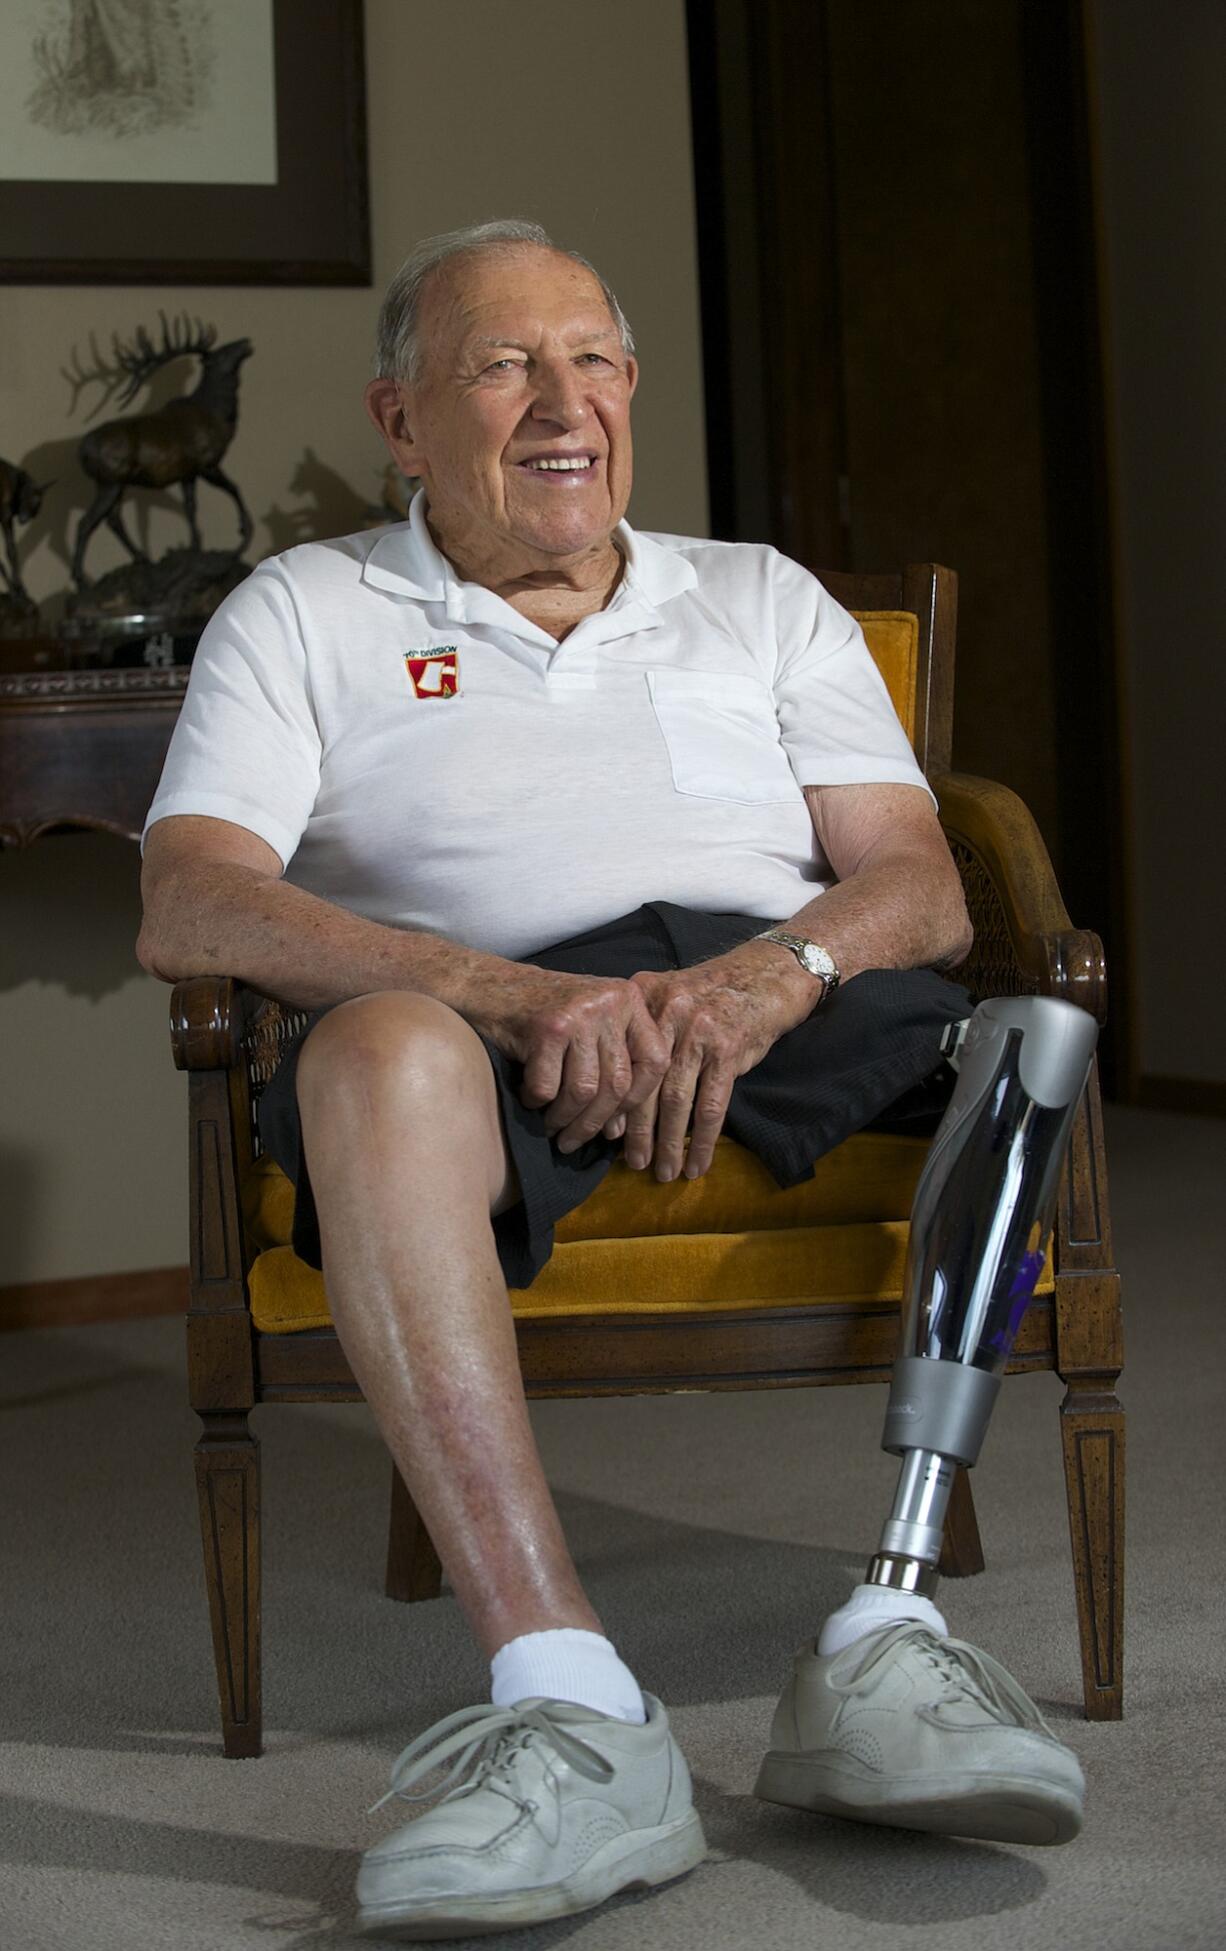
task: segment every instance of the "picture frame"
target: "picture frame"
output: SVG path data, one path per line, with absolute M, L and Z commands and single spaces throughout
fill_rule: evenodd
M 370 285 L 371 271 L 366 125 L 363 0 L 272 0 L 272 71 L 275 78 L 275 180 L 265 183 L 27 180 L 0 177 L 0 282 L 21 284 L 228 285 Z M 3 39 L 21 30 L 14 15 L 0 20 L 0 64 L 4 57 Z

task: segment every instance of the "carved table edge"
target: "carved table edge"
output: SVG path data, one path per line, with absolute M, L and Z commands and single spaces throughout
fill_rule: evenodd
M 153 670 L 137 668 L 68 670 L 0 674 L 0 701 L 72 701 L 76 699 L 117 696 L 135 698 L 144 697 L 181 696 L 187 685 L 191 667 L 179 666 Z

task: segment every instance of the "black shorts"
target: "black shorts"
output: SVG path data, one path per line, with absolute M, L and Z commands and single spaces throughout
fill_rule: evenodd
M 762 1060 L 734 1083 L 723 1131 L 760 1158 L 782 1189 L 812 1177 L 814 1162 L 848 1136 L 867 1127 L 928 1134 L 936 1127 L 954 1081 L 939 1048 L 947 1026 L 965 1018 L 974 1007 L 966 990 L 929 970 L 870 970 L 846 982 L 810 1017 L 778 1039 Z M 494 1070 L 509 1147 L 524 1198 L 492 1219 L 497 1250 L 508 1287 L 526 1288 L 550 1257 L 556 1222 L 594 1192 L 623 1145 L 599 1135 L 566 1155 L 545 1131 L 543 1113 L 520 1102 L 523 1066 L 482 1037 Z M 763 931 L 762 917 L 697 912 L 666 902 L 653 902 L 622 918 L 519 960 L 555 971 L 626 978 L 640 970 L 670 970 L 707 961 Z M 323 1012 L 318 1012 L 287 1051 L 257 1110 L 261 1143 L 297 1188 L 292 1239 L 296 1254 L 316 1268 L 321 1266 L 319 1227 L 302 1148 L 295 1085 L 298 1049 Z

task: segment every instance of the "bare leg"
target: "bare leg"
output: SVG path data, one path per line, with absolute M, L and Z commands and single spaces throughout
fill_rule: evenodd
M 540 1464 L 526 1409 L 511 1315 L 489 1218 L 520 1196 L 505 1144 L 493 1074 L 481 1040 L 455 1011 L 428 996 L 390 992 L 354 1000 L 328 1013 L 302 1047 L 297 1084 L 306 1153 L 324 1241 L 324 1273 L 336 1331 L 479 1642 L 488 1655 L 518 1635 L 567 1625 L 599 1633 L 603 1629 L 580 1586 Z

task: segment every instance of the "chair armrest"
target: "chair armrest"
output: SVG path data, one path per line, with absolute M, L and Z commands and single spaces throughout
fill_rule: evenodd
M 941 821 L 960 871 L 975 936 L 973 950 L 956 974 L 978 998 L 1002 994 L 1035 993 L 1055 996 L 1084 1007 L 1102 1023 L 1107 1013 L 1107 981 L 1102 943 L 1095 933 L 1073 928 L 1057 884 L 1050 857 L 1032 815 L 1018 796 L 1001 784 L 961 773 L 936 774 L 931 782 L 939 800 Z
M 243 1194 L 260 1147 L 254 1109 L 290 1038 L 306 1021 L 305 1013 L 268 998 L 233 977 L 199 976 L 175 984 L 171 1002 L 171 1035 L 175 1065 L 189 1073 L 190 1274 L 192 1318 L 202 1339 L 193 1376 L 193 1403 L 202 1411 L 253 1403 L 246 1270 L 255 1254 L 244 1225 Z M 243 1326 L 215 1323 L 217 1317 L 243 1317 Z M 212 1323 L 207 1329 L 199 1324 L 206 1315 Z
M 240 1059 L 242 1021 L 237 982 L 231 977 L 201 976 L 177 983 L 172 992 L 170 1015 L 172 1047 L 176 1068 L 187 1071 L 228 1070 Z
M 179 982 L 172 991 L 170 1022 L 174 1062 L 178 1069 L 196 1073 L 218 1071 L 233 1073 L 235 1084 L 242 1074 L 247 1117 L 278 1066 L 286 1045 L 308 1020 L 306 1012 L 266 996 L 232 977 L 202 976 Z

